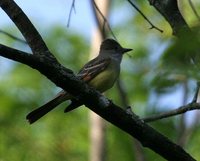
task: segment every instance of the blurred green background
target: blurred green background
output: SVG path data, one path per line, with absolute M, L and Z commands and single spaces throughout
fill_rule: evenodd
M 89 127 L 88 109 L 84 107 L 79 108 L 68 114 L 64 114 L 63 111 L 67 104 L 65 103 L 31 126 L 24 118 L 31 110 L 41 105 L 53 97 L 60 89 L 58 88 L 45 77 L 38 72 L 26 66 L 0 57 L 0 130 L 0 161 L 39 161 L 43 160 L 54 161 L 66 160 L 67 161 L 82 161 L 89 160 L 89 149 L 90 145 L 89 134 Z M 176 62 L 171 61 L 175 68 L 167 68 L 165 62 L 165 54 L 176 54 L 173 44 L 176 44 L 176 40 L 172 35 L 170 27 L 160 14 L 153 8 L 149 6 L 148 2 L 138 0 L 135 2 L 154 24 L 165 31 L 162 34 L 154 29 L 149 29 L 149 24 L 126 2 L 118 2 L 112 3 L 110 10 L 111 15 L 110 18 L 112 28 L 122 46 L 133 48 L 133 52 L 130 53 L 131 57 L 125 56 L 121 66 L 122 68 L 120 77 L 130 105 L 135 113 L 142 117 L 149 116 L 154 113 L 164 112 L 178 107 L 184 103 L 191 101 L 195 86 L 195 73 L 191 76 L 181 67 L 177 70 Z M 91 33 L 80 27 L 78 32 L 71 27 L 67 28 L 65 24 L 53 23 L 50 25 L 40 26 L 40 18 L 34 15 L 28 16 L 38 28 L 48 46 L 62 64 L 76 73 L 89 58 Z M 199 149 L 200 137 L 199 118 L 200 112 L 194 111 L 181 116 L 172 117 L 154 122 L 150 124 L 156 129 L 174 141 L 182 146 L 196 159 L 200 161 Z M 106 139 L 106 161 L 131 161 L 138 160 L 135 148 L 137 143 L 127 134 L 107 122 Z M 191 27 L 196 26 L 198 21 L 187 1 L 183 1 L 180 5 L 181 11 L 188 23 Z M 12 39 L 5 35 L 0 33 L 0 43 L 19 49 L 30 52 L 30 49 L 26 45 Z M 142 148 L 142 154 L 146 161 L 160 161 L 165 160 L 147 148 Z M 118 105 L 122 105 L 119 93 L 115 85 L 106 95 Z M 15 28 L 13 24 L 0 25 L 0 29 L 8 32 L 21 38 L 19 31 Z M 196 9 L 200 11 L 200 2 L 194 1 Z M 77 5 L 76 12 L 80 12 L 81 6 L 77 0 L 76 5 Z M 119 20 L 116 19 L 122 12 L 127 13 Z M 73 20 L 77 15 L 72 15 L 72 27 L 74 23 Z M 67 21 L 67 15 L 65 12 L 66 23 Z M 85 21 L 95 21 L 92 19 Z M 33 4 L 38 2 L 31 1 Z

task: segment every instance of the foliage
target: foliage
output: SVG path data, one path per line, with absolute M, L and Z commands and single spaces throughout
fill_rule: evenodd
M 66 103 L 62 103 L 61 107 L 50 113 L 35 124 L 30 126 L 25 120 L 25 117 L 28 112 L 44 103 L 55 95 L 59 90 L 49 81 L 38 72 L 23 65 L 16 63 L 12 63 L 11 67 L 5 71 L 0 79 L 0 100 L 1 104 L 0 123 L 0 138 L 1 142 L 0 149 L 0 160 L 6 160 L 19 161 L 24 160 L 35 161 L 44 160 L 55 161 L 66 160 L 75 161 L 88 160 L 89 146 L 89 141 L 88 108 L 82 107 L 68 114 L 63 114 L 63 108 L 66 107 Z M 171 38 L 171 31 L 165 20 L 161 18 L 155 10 L 151 10 L 147 4 L 141 1 L 137 1 L 143 11 L 150 11 L 148 16 L 165 32 L 162 34 L 153 30 L 149 30 L 148 26 L 138 13 L 130 17 L 122 23 L 114 27 L 114 31 L 123 46 L 131 47 L 134 49 L 131 57 L 125 56 L 122 64 L 121 77 L 129 102 L 134 112 L 141 116 L 149 115 L 159 111 L 163 112 L 171 108 L 171 104 L 167 101 L 167 107 L 159 103 L 163 96 L 173 95 L 173 92 L 180 91 L 181 85 L 187 81 L 198 77 L 197 72 L 193 70 L 186 71 L 191 62 L 185 62 L 184 60 L 188 61 L 187 54 L 192 52 L 186 52 L 186 57 L 182 57 L 182 51 L 185 51 L 183 44 L 187 44 L 192 51 L 195 47 L 191 43 L 185 42 L 178 42 L 173 38 Z M 83 37 L 60 27 L 54 26 L 43 33 L 45 40 L 53 53 L 55 53 L 58 60 L 67 67 L 77 72 L 84 63 L 88 60 L 89 44 Z M 123 132 L 109 124 L 108 125 L 106 138 L 107 142 L 107 160 L 113 161 L 130 160 L 135 160 L 136 155 L 133 146 L 133 140 Z M 153 123 L 151 125 L 176 142 L 177 140 L 180 117 L 177 117 Z M 186 148 L 199 161 L 199 145 L 197 144 L 200 140 L 199 135 L 199 131 L 197 128 L 190 136 L 191 140 L 185 144 Z M 115 87 L 106 95 L 118 104 L 121 104 L 117 88 Z M 146 160 L 162 160 L 159 156 L 146 149 L 143 150 Z M 6 44 L 19 47 L 18 43 L 3 36 L 2 39 L 6 41 Z M 193 89 L 194 84 L 188 85 Z M 178 107 L 178 103 L 172 105 Z M 192 125 L 186 125 L 190 128 Z M 20 47 L 27 48 L 21 45 Z

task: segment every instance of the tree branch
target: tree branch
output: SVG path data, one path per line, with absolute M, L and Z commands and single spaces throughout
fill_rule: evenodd
M 34 59 L 36 58 L 31 54 L 15 49 L 8 47 L 4 45 L 0 44 L 0 55 L 6 58 L 22 63 L 29 66 L 33 66 L 30 64 L 35 61 Z
M 0 56 L 2 56 L 9 59 L 19 62 L 28 66 L 34 69 L 36 69 L 42 73 L 43 74 L 44 72 L 48 72 L 46 68 L 48 68 L 48 66 L 54 66 L 56 68 L 60 68 L 60 70 L 64 70 L 66 73 L 67 74 L 72 74 L 73 72 L 71 70 L 64 67 L 59 64 L 58 64 L 57 60 L 41 55 L 33 55 L 29 53 L 24 52 L 16 49 L 11 48 L 7 46 L 0 44 Z M 51 75 L 53 75 L 53 72 L 51 72 Z M 39 67 L 39 70 L 38 69 Z
M 186 105 L 185 105 L 178 108 L 174 110 L 168 111 L 170 112 L 165 112 L 160 114 L 156 114 L 152 116 L 146 117 L 141 120 L 144 120 L 146 122 L 151 122 L 165 118 L 167 118 L 173 116 L 179 115 L 185 113 L 189 111 L 196 110 L 200 110 L 200 104 L 198 103 L 191 103 Z
M 18 28 L 26 40 L 32 50 L 33 53 L 36 54 L 41 54 L 50 55 L 50 53 L 45 43 L 38 32 L 32 24 L 25 14 L 17 4 L 12 0 L 0 0 L 0 5 L 1 7 L 7 14 L 15 24 Z
M 72 3 L 70 9 L 67 23 L 67 27 L 69 27 L 71 19 L 72 12 L 74 9 L 74 14 L 76 12 L 75 7 L 75 0 L 72 0 Z
M 177 0 L 169 0 L 165 1 L 157 0 L 148 0 L 150 4 L 151 5 L 152 5 L 160 12 L 170 25 L 173 31 L 173 34 L 178 36 L 178 35 L 182 33 L 182 31 L 188 31 L 190 30 L 189 27 L 184 19 L 181 14 L 178 8 Z

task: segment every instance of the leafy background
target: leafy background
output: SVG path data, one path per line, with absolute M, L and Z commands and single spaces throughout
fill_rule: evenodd
M 58 88 L 38 72 L 24 65 L 0 58 L 0 135 L 0 161 L 37 161 L 41 160 L 58 161 L 62 160 L 79 161 L 89 160 L 89 149 L 90 145 L 89 134 L 89 126 L 88 109 L 83 106 L 68 114 L 62 112 L 68 103 L 63 103 L 62 105 L 33 125 L 29 125 L 25 119 L 26 114 L 35 108 L 41 105 L 53 97 L 60 89 Z M 130 57 L 126 55 L 122 63 L 122 68 L 120 77 L 126 92 L 128 100 L 135 113 L 142 117 L 176 108 L 186 102 L 190 101 L 194 92 L 195 87 L 194 74 L 192 76 L 181 66 L 177 66 L 176 62 L 171 61 L 173 68 L 167 68 L 165 62 L 167 53 L 176 55 L 176 40 L 171 34 L 171 29 L 164 19 L 145 1 L 135 1 L 140 8 L 164 33 L 149 29 L 149 24 L 134 10 L 126 2 L 116 2 L 112 3 L 110 20 L 114 32 L 121 44 L 125 47 L 130 47 L 134 49 Z M 80 27 L 73 27 L 74 24 L 73 19 L 81 19 L 76 14 L 72 16 L 71 25 L 68 29 L 63 23 L 54 23 L 45 26 L 43 20 L 34 12 L 29 17 L 38 28 L 45 40 L 48 46 L 62 64 L 71 69 L 76 73 L 84 63 L 88 61 L 90 48 L 90 39 L 91 33 Z M 151 123 L 152 126 L 175 142 L 179 142 L 183 139 L 185 149 L 198 160 L 200 160 L 199 149 L 200 138 L 199 119 L 199 111 L 190 112 L 182 116 L 173 117 Z M 132 138 L 112 125 L 107 122 L 106 139 L 106 160 L 110 161 L 135 160 L 135 151 Z M 188 23 L 191 27 L 196 26 L 197 20 L 190 8 L 186 0 L 180 4 L 181 11 Z M 26 45 L 16 41 L 0 33 L 0 42 L 13 47 L 30 52 L 30 50 Z M 116 86 L 105 94 L 116 103 L 122 105 Z M 164 160 L 148 149 L 143 148 L 142 152 L 148 161 Z M 13 24 L 8 23 L 0 26 L 1 29 L 19 37 L 21 36 Z M 76 2 L 77 7 L 76 12 L 80 12 L 83 2 Z M 196 9 L 200 9 L 200 2 L 194 1 Z M 24 9 L 37 10 L 37 8 L 25 6 Z M 125 12 L 125 15 L 117 19 L 120 14 Z M 91 24 L 93 19 L 86 20 Z M 66 19 L 68 14 L 62 13 Z M 51 13 L 48 9 L 45 14 Z M 32 0 L 32 4 L 37 3 Z M 44 10 L 46 6 L 41 6 Z M 180 70 L 173 70 L 176 68 Z

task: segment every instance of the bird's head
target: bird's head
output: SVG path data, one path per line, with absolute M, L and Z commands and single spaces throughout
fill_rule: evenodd
M 116 41 L 112 39 L 108 38 L 109 39 L 106 39 L 102 42 L 100 47 L 100 51 L 113 51 L 115 53 L 119 53 L 123 54 L 132 50 L 133 49 L 128 48 L 124 48 Z

